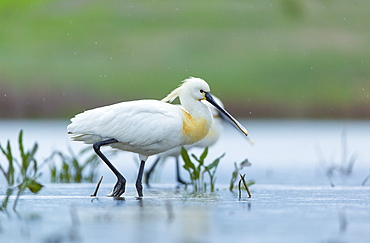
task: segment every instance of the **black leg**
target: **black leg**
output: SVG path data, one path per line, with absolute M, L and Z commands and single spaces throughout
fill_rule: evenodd
M 150 183 L 149 185 L 151 175 L 154 171 L 155 168 L 160 160 L 160 156 L 159 155 L 153 164 L 147 172 L 145 172 L 144 177 L 144 181 L 148 188 L 149 187 L 150 189 Z
M 120 173 L 111 163 L 106 157 L 100 150 L 101 145 L 102 146 L 107 145 L 118 142 L 116 139 L 108 139 L 110 140 L 106 140 L 94 143 L 93 146 L 94 150 L 96 153 L 107 165 L 116 176 L 117 178 L 117 182 L 113 190 L 108 196 L 114 197 L 118 197 L 122 195 L 125 191 L 125 188 L 126 180 Z
M 181 178 L 180 173 L 180 166 L 179 157 L 176 157 L 176 173 L 177 181 L 180 183 L 185 185 L 188 184 L 188 183 Z
M 143 174 L 145 162 L 146 161 L 142 160 L 141 161 L 138 174 L 136 182 L 136 187 L 138 194 L 139 197 L 143 197 L 142 188 L 143 190 L 142 181 Z

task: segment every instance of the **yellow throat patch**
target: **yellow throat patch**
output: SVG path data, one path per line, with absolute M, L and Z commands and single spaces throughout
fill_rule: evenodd
M 183 110 L 184 116 L 182 132 L 184 137 L 183 140 L 185 144 L 192 144 L 197 142 L 201 140 L 208 134 L 210 126 L 209 121 L 208 123 L 206 119 L 200 118 L 195 118 L 191 116 L 188 112 L 184 111 Z

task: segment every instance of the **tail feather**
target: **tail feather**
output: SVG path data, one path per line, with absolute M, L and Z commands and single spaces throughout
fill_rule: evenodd
M 69 132 L 67 133 L 70 135 L 70 139 L 74 141 L 81 141 L 87 144 L 92 144 L 96 142 L 104 140 L 104 138 L 98 135 L 92 134 L 76 134 Z

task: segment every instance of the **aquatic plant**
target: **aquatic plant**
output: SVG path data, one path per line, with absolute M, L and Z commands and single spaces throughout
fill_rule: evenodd
M 364 179 L 361 184 L 363 187 L 365 185 L 370 178 L 370 166 L 369 168 L 369 173 Z
M 197 165 L 191 160 L 187 150 L 182 147 L 181 151 L 181 155 L 184 162 L 183 168 L 188 171 L 193 187 L 194 192 L 199 192 L 207 190 L 207 184 L 204 180 L 204 175 L 206 172 L 209 176 L 210 191 L 214 193 L 215 187 L 216 178 L 215 176 L 218 165 L 221 158 L 226 154 L 223 154 L 217 158 L 211 163 L 209 165 L 205 165 L 205 159 L 208 154 L 208 147 L 206 147 L 202 153 L 199 158 L 193 154 L 190 156 L 197 161 Z
M 342 154 L 340 163 L 335 162 L 334 160 L 328 161 L 325 156 L 320 146 L 316 146 L 316 152 L 325 174 L 328 179 L 331 186 L 333 187 L 335 186 L 332 180 L 335 174 L 339 174 L 341 176 L 350 176 L 352 173 L 354 165 L 357 159 L 357 153 L 352 153 L 348 158 L 348 153 L 347 134 L 346 130 L 343 130 L 341 136 L 341 154 Z
M 243 185 L 245 190 L 246 190 L 248 194 L 248 198 L 251 198 L 252 197 L 250 191 L 248 187 L 248 184 L 251 185 L 255 183 L 253 182 L 254 183 L 247 183 L 245 180 L 245 178 L 246 174 L 243 175 L 239 174 L 240 175 L 240 179 L 238 184 L 239 198 L 240 199 L 242 195 L 241 190 L 242 192 L 242 185 Z
M 244 182 L 243 183 L 245 189 L 247 190 L 246 186 L 250 186 L 254 184 L 255 184 L 255 182 L 254 180 L 250 180 L 247 182 L 244 181 L 244 176 L 243 178 L 240 174 L 240 172 L 244 167 L 248 167 L 252 165 L 251 164 L 248 160 L 249 159 L 245 159 L 237 165 L 237 162 L 234 162 L 234 170 L 231 177 L 229 188 L 230 191 L 233 191 L 234 187 L 236 187 L 236 182 L 239 174 L 241 178 L 239 181 L 239 188 L 240 186 L 240 185 L 242 178 Z
M 39 171 L 39 166 L 35 157 L 38 148 L 38 144 L 35 142 L 31 149 L 27 151 L 25 151 L 23 143 L 23 130 L 19 131 L 18 141 L 20 157 L 20 160 L 17 160 L 13 155 L 12 149 L 9 139 L 5 148 L 0 143 L 0 149 L 4 156 L 6 157 L 8 166 L 5 169 L 5 165 L 0 165 L 0 169 L 7 183 L 6 195 L 2 202 L 0 207 L 0 211 L 7 211 L 7 208 L 10 196 L 16 191 L 16 197 L 13 206 L 13 210 L 15 211 L 17 204 L 19 198 L 27 188 L 33 193 L 39 192 L 43 186 L 39 182 L 35 181 L 42 175 Z
M 92 150 L 88 147 L 83 149 L 76 155 L 72 149 L 68 147 L 69 154 L 61 151 L 56 151 L 51 154 L 46 160 L 49 165 L 51 176 L 51 183 L 71 183 L 92 182 L 96 181 L 97 177 L 98 167 L 100 163 L 100 160 L 97 155 L 93 153 L 90 155 L 86 154 Z M 56 158 L 57 159 L 60 163 L 55 163 Z M 56 165 L 60 164 L 60 166 Z
M 93 194 L 92 193 L 91 197 L 96 197 L 100 186 L 102 182 L 103 178 L 103 176 L 101 176 L 97 184 Z

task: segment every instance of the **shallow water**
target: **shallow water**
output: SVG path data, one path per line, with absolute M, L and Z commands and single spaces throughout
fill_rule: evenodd
M 370 242 L 370 182 L 361 187 L 361 182 L 369 174 L 370 158 L 370 123 L 366 121 L 311 121 L 289 120 L 252 120 L 243 122 L 256 144 L 252 146 L 232 128 L 226 127 L 219 142 L 210 149 L 210 161 L 226 151 L 226 155 L 222 160 L 217 172 L 216 193 L 195 196 L 182 188 L 177 189 L 174 180 L 174 163 L 169 160 L 164 169 L 160 180 L 150 189 L 144 187 L 144 198 L 139 201 L 136 197 L 136 192 L 133 184 L 138 170 L 134 155 L 123 152 L 111 159 L 128 180 L 127 190 L 124 196 L 126 200 L 116 200 L 104 196 L 113 188 L 115 178 L 102 162 L 99 175 L 105 176 L 97 198 L 90 197 L 95 188 L 95 184 L 49 184 L 47 166 L 42 180 L 46 186 L 36 195 L 26 194 L 21 197 L 18 207 L 19 218 L 12 212 L 9 217 L 0 213 L 0 242 L 91 242 L 110 241 L 137 242 L 238 242 Z M 36 139 L 41 147 L 38 156 L 40 161 L 50 155 L 53 150 L 60 149 L 66 151 L 67 146 L 72 146 L 77 151 L 86 145 L 69 142 L 65 129 L 68 121 L 0 121 L 0 141 L 3 146 L 10 137 L 15 147 L 19 130 L 23 128 L 26 147 L 30 147 Z M 251 187 L 252 198 L 248 199 L 244 191 L 241 200 L 234 194 L 227 190 L 232 171 L 234 160 L 240 162 L 247 157 L 253 166 L 243 170 L 248 179 L 254 179 L 257 183 Z M 357 158 L 352 175 L 347 177 L 336 175 L 332 178 L 335 187 L 331 187 L 324 173 L 329 163 L 341 163 L 343 152 L 341 145 L 341 135 L 344 129 L 347 134 L 347 161 L 353 152 L 357 154 Z M 322 165 L 319 161 L 315 146 L 320 146 L 328 161 L 327 165 Z M 200 149 L 191 151 L 199 154 Z M 0 185 L 0 195 L 4 194 Z
M 175 189 L 170 185 L 163 185 L 155 189 L 146 189 L 144 199 L 138 200 L 132 184 L 129 186 L 124 200 L 115 200 L 104 196 L 103 192 L 110 189 L 104 185 L 98 198 L 89 197 L 96 186 L 92 184 L 66 185 L 48 185 L 37 195 L 25 195 L 20 199 L 18 210 L 23 219 L 19 219 L 13 215 L 10 219 L 0 214 L 2 232 L 0 234 L 0 242 L 99 242 L 103 241 L 142 242 L 268 242 L 370 242 L 370 187 L 340 187 L 268 185 L 253 185 L 252 190 L 252 198 L 247 199 L 245 194 L 239 201 L 237 195 L 225 190 L 221 190 L 215 193 L 195 196 L 182 189 Z
M 206 162 L 211 162 L 223 153 L 227 153 L 218 167 L 217 176 L 217 183 L 228 184 L 234 167 L 234 162 L 241 162 L 247 157 L 253 166 L 241 172 L 248 174 L 246 178 L 253 179 L 260 183 L 299 184 L 318 185 L 327 184 L 328 182 L 323 172 L 331 164 L 341 165 L 343 153 L 341 138 L 342 132 L 346 131 L 347 154 L 345 161 L 353 154 L 357 154 L 354 169 L 355 176 L 348 178 L 337 178 L 335 183 L 346 185 L 350 184 L 359 185 L 364 177 L 368 174 L 370 163 L 370 121 L 292 120 L 242 120 L 243 125 L 249 130 L 250 137 L 256 142 L 253 146 L 249 144 L 246 139 L 233 128 L 226 124 L 218 142 L 211 147 Z M 20 129 L 24 130 L 25 147 L 31 147 L 34 141 L 38 141 L 40 147 L 37 156 L 39 163 L 49 156 L 55 150 L 67 151 L 68 146 L 72 147 L 76 152 L 89 145 L 69 141 L 66 131 L 68 120 L 0 120 L 0 144 L 5 145 L 7 139 L 11 139 L 15 152 L 17 147 L 17 137 Z M 133 183 L 136 178 L 138 165 L 137 156 L 127 152 L 119 152 L 117 156 L 110 158 L 112 162 L 128 181 Z M 169 157 L 159 182 L 164 183 L 174 183 L 174 160 Z M 115 177 L 102 162 L 100 172 L 104 177 L 104 183 L 114 183 Z M 316 147 L 320 147 L 327 161 L 326 165 L 321 164 Z M 43 182 L 50 182 L 48 168 L 45 167 Z M 147 162 L 146 168 L 156 159 L 152 156 Z M 202 150 L 194 148 L 191 153 L 200 154 Z M 182 171 L 183 176 L 187 176 L 186 172 Z

